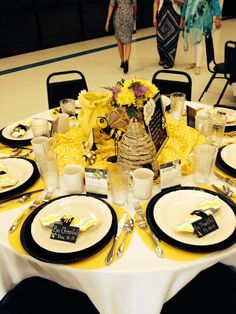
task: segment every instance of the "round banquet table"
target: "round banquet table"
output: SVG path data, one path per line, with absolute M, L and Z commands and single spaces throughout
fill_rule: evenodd
M 236 244 L 226 249 L 207 254 L 200 258 L 190 261 L 181 261 L 165 258 L 159 258 L 143 241 L 135 229 L 130 244 L 128 248 L 120 259 L 116 260 L 109 266 L 105 266 L 99 269 L 87 270 L 78 268 L 74 268 L 67 265 L 56 264 L 43 262 L 25 254 L 21 254 L 13 249 L 8 242 L 8 230 L 13 221 L 27 205 L 23 205 L 7 211 L 0 211 L 0 265 L 1 269 L 0 286 L 0 299 L 20 281 L 28 277 L 35 276 L 40 276 L 56 282 L 63 286 L 85 292 L 89 297 L 101 314 L 157 314 L 161 311 L 163 304 L 172 297 L 201 271 L 219 262 L 231 266 L 236 267 Z M 182 177 L 182 186 L 193 186 L 192 175 Z M 131 191 L 129 197 L 129 202 L 125 209 L 132 215 L 135 213 L 132 205 L 133 196 Z M 222 182 L 214 176 L 213 181 L 216 185 L 221 186 Z M 160 191 L 159 185 L 155 185 L 153 191 L 153 195 Z M 39 115 L 47 117 L 48 113 L 44 113 Z M 233 188 L 235 193 L 236 193 L 236 188 Z M 110 196 L 107 201 L 110 202 Z

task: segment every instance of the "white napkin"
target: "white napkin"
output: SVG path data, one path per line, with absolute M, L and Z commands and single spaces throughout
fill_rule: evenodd
M 215 196 L 213 199 L 205 201 L 197 206 L 195 209 L 195 210 L 199 210 L 204 212 L 205 214 L 209 215 L 213 215 L 215 211 L 219 209 L 221 205 L 221 201 L 218 196 Z M 191 214 L 186 217 L 186 221 L 182 224 L 177 226 L 175 226 L 175 230 L 179 232 L 187 232 L 194 233 L 194 229 L 192 225 L 192 223 L 196 221 L 201 219 L 201 216 L 195 214 Z

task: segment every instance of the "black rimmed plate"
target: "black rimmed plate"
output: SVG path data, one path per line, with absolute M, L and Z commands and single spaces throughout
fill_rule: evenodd
M 13 157 L 9 158 L 6 158 L 0 159 L 0 163 L 6 168 L 8 174 L 17 179 L 17 183 L 13 186 L 11 186 L 4 188 L 0 188 L 0 199 L 4 199 L 19 193 L 25 190 L 34 184 L 39 177 L 39 172 L 36 164 L 35 161 L 21 157 Z
M 236 211 L 236 206 L 224 197 L 213 191 L 195 187 L 173 187 L 162 191 L 151 199 L 147 207 L 147 220 L 154 234 L 167 243 L 181 249 L 193 252 L 199 252 L 206 253 L 224 249 L 232 245 L 236 242 L 236 219 L 235 215 Z M 214 216 L 219 228 L 213 232 L 200 238 L 194 233 L 179 232 L 175 231 L 174 227 L 183 223 L 188 215 L 198 206 L 202 203 L 208 200 L 211 200 L 217 196 L 221 199 L 222 205 L 218 211 Z
M 214 108 L 220 109 L 222 111 L 226 113 L 227 117 L 227 122 L 225 128 L 225 132 L 229 132 L 236 131 L 236 109 L 234 107 L 225 105 L 215 105 Z
M 21 136 L 16 138 L 11 135 L 11 133 L 15 127 L 21 123 L 23 122 L 21 121 L 19 121 L 7 126 L 0 130 L 0 142 L 1 142 L 6 145 L 13 146 L 26 146 L 31 145 L 31 139 L 33 138 L 33 134 L 31 128 L 30 128 L 26 131 L 24 135 Z
M 227 174 L 233 177 L 236 177 L 236 157 L 235 159 L 236 153 L 236 144 L 231 144 L 224 146 L 219 149 L 217 154 L 216 163 L 217 167 L 219 168 Z
M 117 229 L 117 219 L 116 214 L 112 206 L 105 201 L 98 198 L 80 194 L 74 194 L 65 196 L 59 197 L 47 203 L 42 205 L 30 214 L 25 221 L 21 230 L 21 242 L 25 250 L 33 257 L 42 261 L 47 262 L 62 264 L 77 262 L 85 259 L 94 255 L 106 246 L 116 233 Z M 97 225 L 89 228 L 84 232 L 80 232 L 75 243 L 72 243 L 51 239 L 50 236 L 52 229 L 41 225 L 40 218 L 44 218 L 51 214 L 56 214 L 60 212 L 78 217 L 85 217 L 89 214 L 93 213 L 97 218 Z

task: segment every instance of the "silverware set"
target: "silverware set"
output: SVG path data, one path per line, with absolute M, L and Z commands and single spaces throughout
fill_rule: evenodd
M 39 206 L 45 202 L 49 201 L 52 197 L 52 192 L 50 191 L 46 191 L 46 194 L 44 193 L 35 199 L 33 203 L 20 214 L 15 220 L 9 229 L 8 232 L 11 233 L 15 231 L 24 217 L 30 212 L 34 210 Z
M 14 195 L 14 196 L 7 199 L 3 200 L 0 201 L 0 207 L 6 206 L 7 205 L 14 201 L 16 201 L 20 203 L 23 203 L 27 201 L 32 195 L 36 193 L 44 191 L 42 190 L 44 189 L 39 189 L 37 190 L 31 191 L 20 194 Z
M 219 194 L 227 198 L 227 199 L 235 204 L 235 203 L 232 197 L 234 196 L 234 194 L 233 190 L 228 187 L 229 186 L 223 185 L 223 190 L 218 187 L 214 184 L 213 184 L 211 185 L 214 190 Z
M 2 145 L 1 147 L 0 145 L 0 149 L 8 148 L 14 153 L 9 155 L 3 156 L 1 156 L 0 159 L 10 158 L 17 157 L 26 157 L 30 155 L 33 151 L 31 148 L 24 147 L 20 146 L 14 147 L 10 147 L 6 145 Z M 27 152 L 23 154 L 22 153 L 23 150 L 27 150 Z
M 152 241 L 156 254 L 160 257 L 164 257 L 164 253 L 162 249 L 159 244 L 160 240 L 149 230 L 147 221 L 146 220 L 145 214 L 139 202 L 134 202 L 133 204 L 136 211 L 135 218 L 136 223 L 139 228 L 145 230 L 145 231 L 149 236 Z
M 236 187 L 236 179 L 231 178 L 227 177 L 225 177 L 217 172 L 215 170 L 214 174 L 215 176 L 224 182 L 234 187 Z

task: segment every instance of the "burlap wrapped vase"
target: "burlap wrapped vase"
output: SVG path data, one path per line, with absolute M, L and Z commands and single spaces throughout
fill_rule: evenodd
M 150 169 L 154 171 L 155 176 L 156 178 L 159 172 L 159 169 L 156 156 L 156 151 L 155 146 L 150 135 L 146 131 L 142 117 L 142 114 L 138 114 L 135 118 L 132 118 L 130 122 L 127 130 L 123 136 L 119 145 L 118 152 L 118 161 L 128 164 L 131 170 L 134 170 L 141 167 L 145 167 Z

